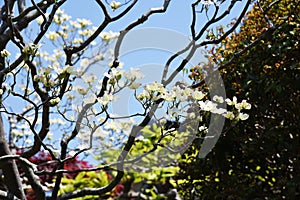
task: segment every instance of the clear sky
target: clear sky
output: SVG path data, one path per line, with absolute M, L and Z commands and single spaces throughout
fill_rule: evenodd
M 171 0 L 169 7 L 166 13 L 160 14 L 156 14 L 150 17 L 148 21 L 139 27 L 161 27 L 169 29 L 175 30 L 183 34 L 189 35 L 189 27 L 191 20 L 191 4 L 195 1 L 189 0 Z M 100 8 L 94 0 L 68 0 L 63 7 L 68 14 L 72 15 L 73 19 L 78 18 L 85 18 L 90 19 L 95 26 L 100 23 L 102 19 Z M 118 31 L 126 26 L 130 22 L 136 19 L 151 8 L 156 7 L 161 7 L 164 0 L 139 0 L 137 4 L 120 22 L 115 23 L 108 27 L 108 30 Z M 220 23 L 227 25 L 230 21 L 232 19 L 239 15 L 243 6 L 246 2 L 246 0 L 242 0 L 241 2 L 237 2 L 229 17 L 228 17 Z M 204 24 L 206 21 L 206 19 L 202 19 L 198 21 L 198 25 Z M 230 1 L 226 0 L 222 7 L 226 8 Z M 118 12 L 117 11 L 110 13 L 114 14 Z M 123 3 L 123 0 L 119 1 Z

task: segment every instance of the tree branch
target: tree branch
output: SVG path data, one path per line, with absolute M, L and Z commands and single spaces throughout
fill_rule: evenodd
M 13 193 L 12 194 L 20 199 L 25 200 L 25 195 L 22 186 L 19 173 L 16 164 L 14 160 L 8 160 L 3 162 L 1 166 L 0 166 L 3 172 L 6 185 L 9 191 L 9 193 Z M 2 156 L 11 155 L 11 153 L 8 145 L 6 140 L 3 125 L 2 116 L 0 113 L 0 157 Z

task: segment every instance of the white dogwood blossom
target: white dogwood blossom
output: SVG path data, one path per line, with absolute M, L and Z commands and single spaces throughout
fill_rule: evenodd
M 135 68 L 130 68 L 130 70 L 129 71 L 124 73 L 124 77 L 130 81 L 135 81 L 136 79 L 140 79 L 144 77 L 144 74 L 139 70 L 141 69 Z
M 128 87 L 131 89 L 135 90 L 139 88 L 141 88 L 139 87 L 143 84 L 136 82 L 132 82 Z
M 118 98 L 116 96 L 107 92 L 105 92 L 103 96 L 104 97 L 98 97 L 97 100 L 101 105 L 105 106 L 109 103 L 114 101 Z
M 237 98 L 234 96 L 232 100 L 228 99 L 229 98 L 225 99 L 225 102 L 228 104 L 226 105 L 230 105 L 233 106 L 237 104 Z
M 201 100 L 207 95 L 202 92 L 197 90 L 193 92 L 193 95 L 192 95 L 195 100 Z
M 121 6 L 121 3 L 116 1 L 112 1 L 110 5 L 111 9 L 114 10 L 115 10 Z
M 222 96 L 215 95 L 213 98 L 213 102 L 214 101 L 218 103 L 223 103 L 224 101 L 224 100 Z
M 119 35 L 119 33 L 110 31 L 108 32 L 102 32 L 100 35 L 100 37 L 103 39 L 101 40 L 107 41 L 117 38 Z
M 237 117 L 237 119 L 244 120 L 248 119 L 249 118 L 249 114 L 243 113 L 239 113 Z
M 150 94 L 147 90 L 143 90 L 139 95 L 138 93 L 137 99 L 141 101 L 150 99 Z
M 153 82 L 145 86 L 145 89 L 150 92 L 156 92 L 165 93 L 166 89 L 164 88 L 163 84 L 157 82 Z
M 212 101 L 207 100 L 204 102 L 205 101 L 200 101 L 198 102 L 200 106 L 201 110 L 210 112 L 217 109 L 217 104 L 212 102 Z
M 71 19 L 71 16 L 67 15 L 64 11 L 65 10 L 58 9 L 55 16 L 54 15 L 53 22 L 59 25 L 62 24 L 67 21 Z
M 234 113 L 230 111 L 228 111 L 222 115 L 224 116 L 224 117 L 228 119 L 233 120 L 235 117 Z
M 46 36 L 48 38 L 52 41 L 54 41 L 58 38 L 59 38 L 60 35 L 56 32 L 54 31 L 49 32 Z
M 251 110 L 251 104 L 249 104 L 246 100 L 242 100 L 242 102 L 240 103 L 235 104 L 236 109 L 240 110 L 245 109 L 249 110 L 250 108 Z
M 10 53 L 8 50 L 4 49 L 3 49 L 0 54 L 1 54 L 1 57 L 7 57 L 11 54 Z
M 55 98 L 50 100 L 50 104 L 54 105 L 60 102 L 60 98 L 58 97 Z

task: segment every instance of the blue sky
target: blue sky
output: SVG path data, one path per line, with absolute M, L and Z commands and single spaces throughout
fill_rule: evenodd
M 190 5 L 195 1 L 189 0 L 171 0 L 169 7 L 166 13 L 160 14 L 156 14 L 150 17 L 148 21 L 139 27 L 157 27 L 175 30 L 183 34 L 189 35 L 189 29 L 187 29 L 191 21 L 191 9 Z M 64 4 L 63 8 L 68 14 L 72 15 L 73 19 L 78 18 L 85 18 L 89 19 L 96 25 L 101 22 L 102 17 L 101 12 L 99 7 L 95 1 L 91 0 L 70 0 Z M 119 22 L 115 23 L 108 27 L 108 30 L 118 31 L 126 26 L 130 22 L 136 19 L 151 8 L 154 7 L 161 7 L 163 0 L 140 0 L 130 12 Z M 229 16 L 221 22 L 223 25 L 227 25 L 234 17 L 238 16 L 246 1 L 242 0 L 241 2 L 237 2 L 236 5 Z M 205 23 L 205 19 L 198 20 L 198 25 Z M 223 3 L 225 9 L 226 5 L 231 1 L 226 0 L 227 3 Z M 117 9 L 115 12 L 110 12 L 113 14 L 117 14 Z

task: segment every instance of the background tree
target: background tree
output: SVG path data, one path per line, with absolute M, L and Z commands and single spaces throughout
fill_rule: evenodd
M 121 67 L 120 48 L 124 41 L 125 36 L 154 15 L 164 14 L 169 8 L 171 0 L 164 0 L 159 7 L 152 6 L 144 13 L 139 13 L 139 17 L 121 28 L 116 32 L 105 32 L 112 24 L 128 16 L 138 4 L 138 0 L 110 1 L 95 0 L 95 4 L 99 10 L 99 24 L 94 27 L 89 19 L 73 19 L 61 9 L 70 1 L 64 0 L 31 1 L 19 0 L 5 0 L 0 12 L 1 25 L 0 30 L 0 96 L 1 106 L 0 113 L 3 120 L 0 125 L 0 165 L 4 179 L 0 193 L 1 198 L 25 199 L 24 186 L 35 194 L 36 199 L 45 199 L 45 183 L 43 177 L 50 176 L 54 184 L 48 187 L 52 199 L 91 198 L 108 198 L 116 186 L 120 186 L 125 170 L 129 170 L 138 161 L 147 166 L 153 152 L 172 152 L 173 155 L 182 153 L 182 148 L 177 148 L 179 143 L 189 145 L 196 132 L 206 132 L 209 121 L 205 121 L 200 115 L 223 116 L 232 120 L 246 120 L 249 115 L 243 112 L 251 107 L 245 100 L 238 102 L 234 99 L 227 99 L 226 102 L 234 102 L 233 110 L 226 110 L 220 106 L 224 98 L 210 94 L 210 99 L 207 91 L 212 88 L 196 89 L 199 84 L 174 82 L 179 73 L 186 71 L 188 63 L 196 51 L 206 46 L 219 44 L 237 29 L 252 1 L 248 0 L 243 1 L 242 8 L 233 24 L 216 35 L 206 31 L 226 19 L 239 1 L 199 0 L 187 2 L 191 8 L 186 14 L 191 16 L 191 23 L 186 25 L 191 39 L 187 45 L 170 56 L 163 64 L 163 73 L 158 81 L 143 84 L 138 81 L 144 76 L 138 68 L 127 66 Z M 131 92 L 136 104 L 142 110 L 122 116 L 115 115 L 112 111 L 112 104 L 120 92 L 126 90 Z M 75 169 L 68 168 L 69 163 L 91 159 L 95 155 L 99 161 L 96 166 L 82 165 Z M 212 65 L 203 70 L 203 76 L 210 77 L 216 70 Z M 102 74 L 95 74 L 97 65 L 108 67 Z M 147 125 L 157 123 L 157 132 L 149 131 Z M 156 112 L 160 108 L 165 108 L 165 115 L 157 117 Z M 41 151 L 47 158 L 34 162 L 35 156 L 39 157 Z M 110 51 L 109 46 L 115 40 L 116 46 Z M 89 178 L 94 179 L 95 185 L 88 182 Z M 12 151 L 16 149 L 21 154 L 17 155 Z M 76 174 L 75 181 L 71 180 L 72 175 Z M 18 170 L 15 160 L 21 166 Z M 270 31 L 274 31 L 279 27 L 275 26 Z M 162 177 L 169 177 L 162 172 Z M 146 137 L 154 133 L 158 135 Z
M 300 194 L 299 181 L 299 120 L 300 73 L 299 24 L 300 2 L 287 0 L 271 1 L 258 1 L 247 14 L 239 31 L 224 40 L 222 44 L 208 49 L 209 61 L 217 65 L 223 71 L 222 76 L 227 89 L 227 95 L 234 95 L 250 100 L 252 107 L 249 120 L 236 124 L 228 123 L 223 136 L 206 159 L 200 159 L 192 156 L 198 144 L 191 148 L 188 155 L 180 165 L 181 171 L 177 177 L 181 193 L 189 198 L 198 197 L 202 199 L 220 198 L 239 199 L 298 199 Z M 203 64 L 192 69 L 191 77 L 197 79 L 196 75 Z M 216 32 L 222 33 L 222 26 Z

